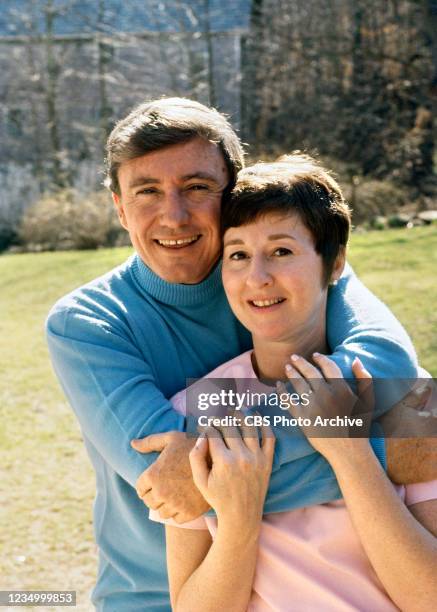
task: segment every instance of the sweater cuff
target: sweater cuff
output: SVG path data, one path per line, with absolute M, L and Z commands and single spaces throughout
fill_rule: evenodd
M 381 428 L 377 423 L 373 422 L 371 427 L 370 436 L 370 443 L 375 454 L 384 470 L 386 471 L 387 467 L 386 456 L 386 447 L 385 440 L 383 432 Z

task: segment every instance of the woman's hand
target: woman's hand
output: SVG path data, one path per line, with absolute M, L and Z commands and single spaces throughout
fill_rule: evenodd
M 420 518 L 421 525 L 402 502 L 371 449 L 367 438 L 349 438 L 347 428 L 339 433 L 337 438 L 321 437 L 324 428 L 317 429 L 302 427 L 310 442 L 330 463 L 335 473 L 353 524 L 372 566 L 394 604 L 401 610 L 423 610 L 434 609 L 437 598 L 437 586 L 435 578 L 435 569 L 437 562 L 437 542 L 434 536 L 436 521 L 436 500 L 423 501 L 410 507 Z M 297 393 L 310 393 L 310 406 L 302 408 L 291 407 L 292 415 L 306 417 L 309 412 L 311 420 L 317 415 L 324 417 L 355 415 L 357 400 L 363 402 L 358 411 L 363 415 L 367 413 L 369 426 L 373 405 L 372 378 L 357 358 L 353 364 L 353 371 L 357 381 L 358 395 L 354 395 L 343 379 L 340 370 L 328 357 L 315 354 L 314 358 L 317 368 L 301 357 L 293 357 L 286 372 Z
M 206 428 L 189 455 L 194 481 L 200 492 L 216 512 L 219 521 L 229 524 L 242 521 L 249 528 L 259 524 L 262 516 L 263 506 L 272 467 L 275 440 L 271 429 L 265 426 L 261 427 L 262 438 L 259 442 L 258 430 L 243 424 L 239 427 Z
M 330 462 L 346 452 L 368 452 L 370 448 L 368 437 L 373 409 L 373 398 L 372 377 L 357 357 L 351 366 L 357 382 L 358 396 L 355 395 L 344 379 L 338 366 L 326 356 L 316 353 L 312 356 L 318 367 L 314 366 L 301 356 L 293 355 L 285 368 L 286 374 L 298 395 L 306 394 L 310 397 L 308 406 L 290 406 L 289 410 L 295 418 L 302 417 L 310 420 L 311 426 L 301 426 L 311 445 Z M 328 420 L 324 426 L 317 422 L 317 416 Z M 278 389 L 283 393 L 287 389 L 279 382 Z

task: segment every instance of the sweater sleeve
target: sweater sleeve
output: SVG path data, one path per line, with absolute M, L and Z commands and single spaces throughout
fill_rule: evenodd
M 331 288 L 328 296 L 327 319 L 328 343 L 332 352 L 332 358 L 341 369 L 345 378 L 353 378 L 351 367 L 354 357 L 358 356 L 374 378 L 392 378 L 403 379 L 416 378 L 418 374 L 417 356 L 411 341 L 405 330 L 388 308 L 360 282 L 351 267 L 347 265 L 343 274 L 337 285 Z
M 77 417 L 84 436 L 93 445 L 115 472 L 134 487 L 138 477 L 156 458 L 156 453 L 140 454 L 131 448 L 130 441 L 152 433 L 173 430 L 183 430 L 185 418 L 173 410 L 170 403 L 158 389 L 153 376 L 153 367 L 147 363 L 125 330 L 103 318 L 99 320 L 84 312 L 66 307 L 55 306 L 49 315 L 46 325 L 47 339 L 54 370 Z

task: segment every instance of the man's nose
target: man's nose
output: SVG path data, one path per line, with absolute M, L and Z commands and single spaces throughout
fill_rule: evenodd
M 174 190 L 165 194 L 164 198 L 162 200 L 160 210 L 161 224 L 167 227 L 173 228 L 177 228 L 187 223 L 189 218 L 189 212 L 187 208 L 187 203 L 182 195 L 176 190 Z
M 268 264 L 262 259 L 254 257 L 251 262 L 250 265 L 246 282 L 248 286 L 254 289 L 260 288 L 272 285 L 273 279 L 268 269 Z

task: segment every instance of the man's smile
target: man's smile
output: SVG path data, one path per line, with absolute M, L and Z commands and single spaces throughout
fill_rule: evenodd
M 190 246 L 195 243 L 201 238 L 202 234 L 193 235 L 188 237 L 168 239 L 154 239 L 155 243 L 162 247 L 166 248 L 175 249 L 180 249 L 185 247 Z

